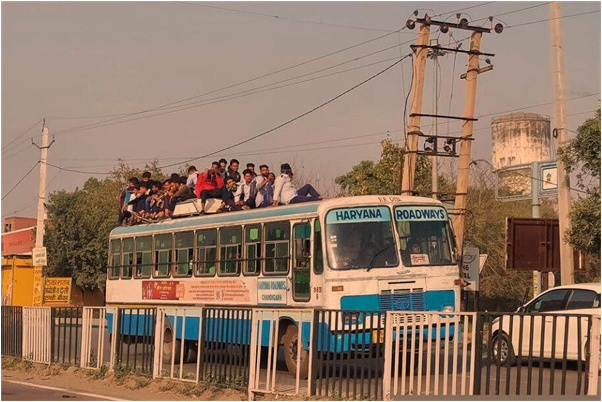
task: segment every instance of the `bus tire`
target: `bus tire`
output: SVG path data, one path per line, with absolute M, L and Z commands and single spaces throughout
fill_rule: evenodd
M 298 347 L 301 347 L 300 360 L 300 365 L 299 370 L 301 379 L 308 379 L 309 361 L 309 351 L 303 349 L 301 342 L 298 339 L 298 327 L 292 323 L 287 328 L 283 337 L 283 341 L 285 362 L 288 370 L 291 375 L 296 376 L 297 372 L 297 353 Z
M 162 356 L 163 364 L 171 364 L 172 360 L 173 352 L 173 345 L 174 339 L 171 328 L 165 328 L 164 331 Z M 175 339 L 175 358 L 174 362 L 179 364 L 179 358 L 180 354 L 181 346 L 180 340 Z

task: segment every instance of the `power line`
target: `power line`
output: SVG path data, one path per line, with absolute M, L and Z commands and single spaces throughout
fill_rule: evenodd
M 599 9 L 597 10 L 593 10 L 585 12 L 567 15 L 559 16 L 561 17 L 549 18 L 535 21 L 512 25 L 507 26 L 506 28 L 515 28 L 517 27 L 530 25 L 553 20 L 560 19 L 568 18 L 578 16 L 590 14 L 598 13 L 602 10 Z
M 449 14 L 452 14 L 470 9 L 471 9 L 495 3 L 494 1 L 488 1 L 490 2 L 486 2 L 471 6 L 460 9 L 453 11 L 444 12 L 439 14 L 434 15 L 433 17 L 437 17 Z
M 379 76 L 403 61 L 407 57 L 412 56 L 409 54 L 403 57 L 388 67 L 375 74 L 363 81 L 340 94 L 316 107 L 281 124 L 271 129 L 234 144 L 223 148 L 200 157 L 195 158 L 176 163 L 163 166 L 160 168 L 175 166 L 181 164 L 186 163 L 222 152 L 252 141 L 258 138 L 266 135 L 291 123 L 303 117 L 308 115 L 321 108 L 329 104 L 366 83 Z
M 297 64 L 268 73 L 261 75 L 220 88 L 189 97 L 146 109 L 122 115 L 124 117 L 142 114 L 146 113 L 184 102 L 229 89 L 252 82 L 256 81 L 263 78 L 277 74 L 326 58 L 366 44 L 376 41 L 399 32 L 404 28 L 398 30 L 349 46 Z M 106 120 L 76 127 L 69 130 L 86 128 L 92 125 L 113 121 L 119 118 L 113 118 Z
M 0 200 L 4 200 L 22 181 L 31 173 L 40 162 L 41 161 L 37 161 L 27 173 L 10 189 Z
M 18 135 L 12 140 L 8 143 L 7 144 L 3 144 L 3 151 L 13 143 L 31 130 L 38 124 L 44 119 L 40 119 L 33 124 L 23 132 Z
M 205 4 L 192 3 L 183 1 L 176 1 L 175 3 L 186 5 L 222 10 L 223 11 L 253 15 L 271 18 L 271 19 L 284 20 L 302 23 L 317 25 L 321 25 L 344 28 L 363 30 L 381 32 L 392 32 L 389 30 L 380 29 L 365 27 L 361 27 L 349 25 L 316 21 L 306 20 L 267 14 L 263 13 L 222 7 Z

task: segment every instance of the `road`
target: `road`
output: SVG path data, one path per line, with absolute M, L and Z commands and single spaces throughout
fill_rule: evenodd
M 113 401 L 118 399 L 108 398 L 103 396 L 86 393 L 74 392 L 66 389 L 32 384 L 26 382 L 1 379 L 1 399 L 4 401 L 47 401 L 70 400 L 101 401 L 109 400 Z

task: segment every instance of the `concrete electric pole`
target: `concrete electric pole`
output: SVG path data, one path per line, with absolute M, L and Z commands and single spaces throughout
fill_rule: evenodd
M 552 39 L 553 63 L 554 67 L 553 71 L 555 91 L 555 99 L 554 116 L 555 124 L 558 135 L 558 148 L 564 145 L 568 139 L 566 116 L 566 89 L 564 73 L 564 59 L 562 45 L 561 14 L 559 1 L 551 2 L 551 33 Z M 570 207 L 570 176 L 560 159 L 557 158 L 558 182 L 558 206 L 560 241 L 560 263 L 561 285 L 574 284 L 574 264 L 571 246 L 564 239 L 564 234 L 569 228 L 570 223 L 569 219 Z
M 40 149 L 40 173 L 39 182 L 38 201 L 37 216 L 36 239 L 36 248 L 40 248 L 44 247 L 44 238 L 45 228 L 44 224 L 45 220 L 45 210 L 46 186 L 47 160 L 48 148 L 54 143 L 54 139 L 49 145 L 48 138 L 48 129 L 44 124 L 42 140 L 41 146 L 34 143 L 34 145 Z
M 405 149 L 403 156 L 403 160 L 401 184 L 401 195 L 412 196 L 414 189 L 414 181 L 420 125 L 421 119 L 420 114 L 422 110 L 422 102 L 425 79 L 426 61 L 429 51 L 430 24 L 426 23 L 421 23 L 419 31 L 417 45 L 414 49 L 415 55 L 413 66 L 413 76 L 412 99 L 409 123 L 407 127 L 407 131 Z

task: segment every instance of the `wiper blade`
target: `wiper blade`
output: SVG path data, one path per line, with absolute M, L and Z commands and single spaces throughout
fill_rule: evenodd
M 368 267 L 366 272 L 368 272 L 372 269 L 377 257 L 384 252 L 396 244 L 396 243 L 394 240 L 393 242 L 389 244 L 374 254 L 370 263 Z

